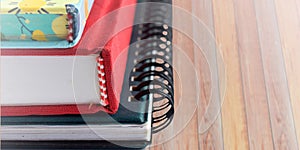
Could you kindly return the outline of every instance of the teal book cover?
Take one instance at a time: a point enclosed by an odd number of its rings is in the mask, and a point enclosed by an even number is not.
[[[47,48],[47,42],[55,41],[57,47],[63,46],[66,47],[70,47],[76,44],[76,43],[80,37],[92,6],[94,1],[95,0],[69,0],[65,1],[61,0],[1,0],[0,17],[1,15],[1,39],[3,48],[17,48],[25,42],[30,42],[30,44],[24,44],[27,45],[34,45],[31,47],[43,47]],[[30,46],[27,48],[31,48]]]

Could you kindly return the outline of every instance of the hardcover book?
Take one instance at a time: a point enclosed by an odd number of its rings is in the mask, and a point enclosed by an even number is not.
[[[80,40],[78,45],[71,48],[61,49],[13,49],[1,48],[2,67],[1,86],[3,87],[1,91],[2,107],[2,116],[34,115],[65,114],[77,114],[82,113],[86,114],[104,111],[111,113],[115,113],[119,107],[120,96],[126,65],[126,57],[120,59],[117,67],[115,63],[118,56],[122,53],[126,53],[130,40],[132,28],[130,27],[119,32],[115,35],[110,35],[114,32],[116,22],[121,21],[129,26],[133,25],[135,8],[131,6],[121,12],[115,10],[137,3],[135,0],[117,1],[100,1],[95,1],[87,21],[83,36]],[[113,74],[112,70],[117,70],[119,74]],[[74,62],[78,65],[73,69]],[[75,85],[78,89],[72,89]],[[20,71],[23,75],[19,76]],[[78,107],[82,110],[79,112]],[[76,97],[73,96],[77,93]]]
[[[6,21],[1,21],[1,34],[2,48],[51,48],[55,47],[64,48],[71,47],[77,44],[80,38],[84,28],[92,6],[95,0],[66,0],[68,1],[60,0],[1,0],[1,5],[0,12],[1,19]]]

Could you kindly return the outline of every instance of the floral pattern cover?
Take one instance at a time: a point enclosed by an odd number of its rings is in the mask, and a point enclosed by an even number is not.
[[[1,20],[0,24],[1,26],[1,47],[8,48],[48,48],[52,46],[54,48],[65,48],[74,46],[80,37],[90,10],[94,0],[0,0],[1,2],[0,14]]]

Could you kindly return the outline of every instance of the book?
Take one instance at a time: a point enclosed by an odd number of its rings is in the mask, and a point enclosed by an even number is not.
[[[126,57],[120,60],[118,66],[115,63],[118,56],[122,53],[126,53],[130,40],[132,28],[130,27],[123,30],[112,36],[115,26],[115,22],[119,20],[128,25],[132,26],[134,18],[134,7],[130,7],[123,9],[119,9],[136,3],[136,0],[128,0],[126,1],[95,1],[88,19],[86,25],[83,37],[75,47],[63,49],[1,49],[2,69],[3,73],[1,85],[2,85],[1,98],[3,100],[2,111],[2,116],[35,115],[47,115],[93,113],[100,111],[105,111],[111,113],[115,113],[118,109],[120,96],[125,69]],[[72,72],[74,59],[81,62],[81,60],[86,63],[81,64],[81,68],[85,68],[84,64],[90,69],[86,72],[77,71],[79,77],[82,75],[86,77],[83,83],[82,79],[78,78],[78,83],[76,87],[86,86],[86,89],[82,89],[79,93],[78,97],[87,97],[79,102],[77,106],[77,101],[74,97]],[[24,72],[24,76],[17,76],[19,71]],[[99,91],[96,100],[95,89]],[[97,81],[92,72],[97,73]],[[114,69],[118,71],[118,74],[113,74]],[[54,87],[63,83],[64,86]],[[80,113],[78,107],[82,108]],[[27,84],[31,87],[26,88]],[[46,68],[47,65],[52,68]],[[118,9],[123,11],[115,11]],[[106,20],[104,16],[108,16]],[[126,16],[126,20],[122,19]]]
[[[135,18],[135,22],[139,22],[140,19],[149,19],[148,16],[152,16],[157,18],[161,18],[160,23],[148,23],[141,25],[135,25],[132,32],[131,43],[128,53],[128,58],[126,62],[126,68],[124,80],[122,87],[120,106],[116,114],[108,114],[103,112],[99,112],[94,114],[74,115],[55,115],[41,116],[37,115],[31,116],[7,116],[1,118],[2,130],[2,143],[4,147],[16,142],[23,146],[38,145],[42,143],[33,141],[43,141],[47,144],[51,145],[63,140],[74,141],[81,143],[90,143],[89,146],[93,145],[98,147],[102,140],[112,141],[123,146],[138,148],[145,147],[151,140],[151,133],[158,132],[166,127],[172,120],[174,112],[174,95],[173,82],[172,59],[172,28],[169,26],[172,22],[172,11],[169,7],[165,8],[158,4],[150,6],[157,10],[164,10],[164,15],[156,16],[155,12],[149,13],[149,6],[143,6],[137,7],[137,12]],[[156,34],[149,34],[149,30],[160,29],[163,30],[156,30]],[[87,131],[88,127],[92,127],[94,132]],[[158,68],[163,66],[163,71],[157,71]],[[155,50],[159,52],[164,52],[164,55],[154,52]],[[166,47],[158,46],[166,43]],[[149,1],[139,0],[140,3]],[[101,136],[95,136],[95,132]],[[142,44],[147,46],[138,47]],[[146,40],[141,40],[144,36]],[[58,131],[64,131],[63,134]],[[46,136],[50,134],[51,138]],[[171,3],[169,0],[165,2]],[[169,72],[166,75],[165,71]],[[27,139],[27,142],[22,141]],[[33,135],[40,134],[37,136]]]
[[[67,0],[69,1],[56,0],[1,0],[1,5],[0,12],[1,19],[6,21],[1,21],[1,34],[2,48],[52,48],[56,47],[63,48],[71,47],[77,44],[80,38],[90,11],[95,0]]]

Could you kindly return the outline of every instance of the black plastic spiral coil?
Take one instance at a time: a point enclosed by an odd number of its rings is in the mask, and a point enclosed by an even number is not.
[[[142,13],[145,10],[141,18],[144,24],[139,24],[134,27],[134,30],[138,31],[134,44],[136,50],[135,53],[136,56],[134,68],[131,73],[132,80],[130,84],[132,94],[136,100],[141,100],[139,101],[148,100],[151,96],[153,99],[152,124],[152,132],[156,133],[167,127],[172,121],[174,113],[174,94],[173,79],[172,56],[172,30],[171,26],[172,20],[172,10],[170,5],[160,5],[161,3],[172,4],[171,0],[157,1],[151,0],[153,1],[141,1],[144,2],[158,2],[140,8]]]

